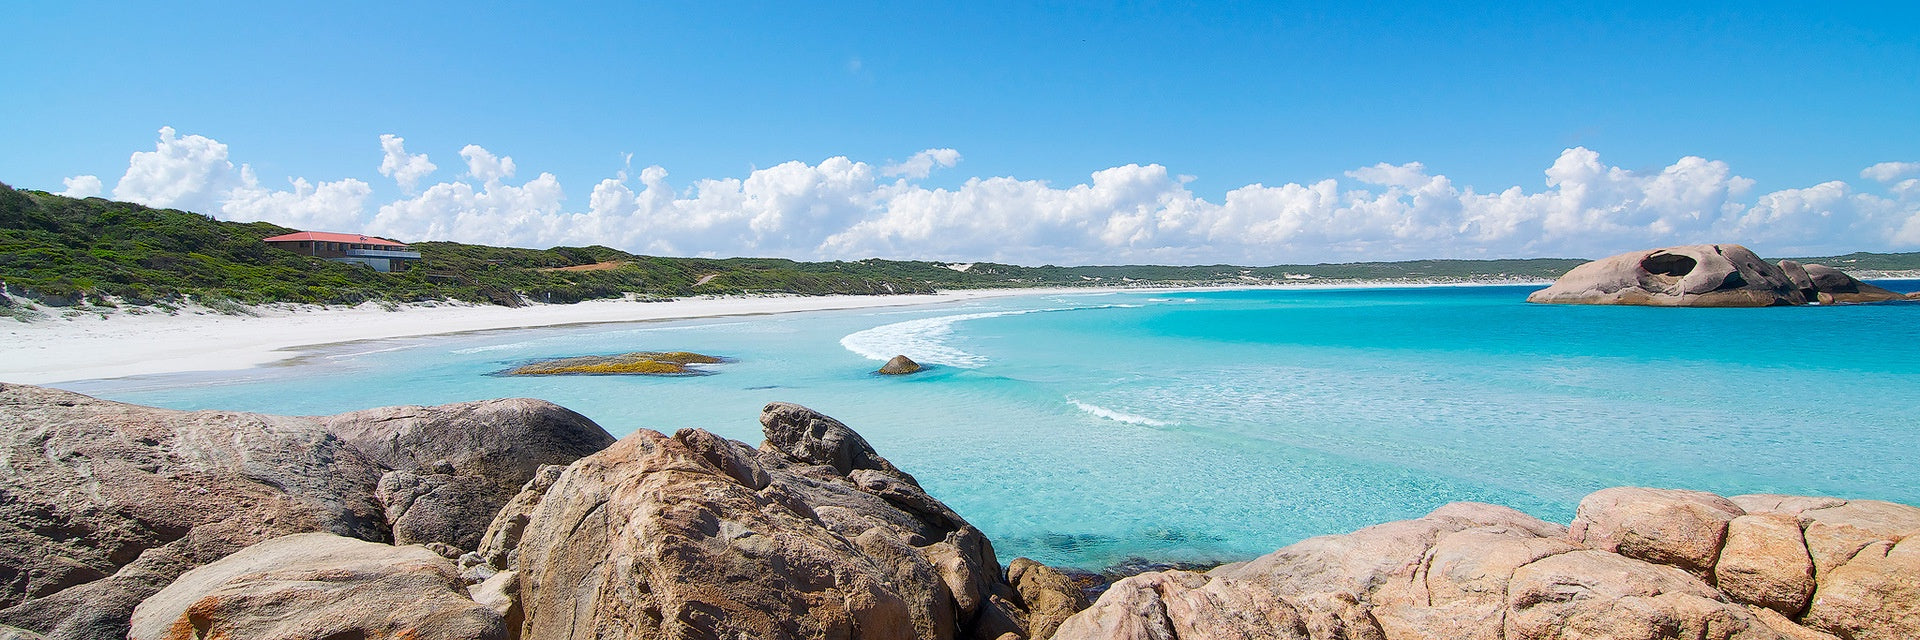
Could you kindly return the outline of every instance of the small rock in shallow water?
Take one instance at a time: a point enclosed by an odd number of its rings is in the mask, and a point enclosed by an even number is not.
[[[880,368],[877,373],[888,375],[903,375],[917,372],[922,369],[921,365],[904,355],[897,355],[891,359]]]

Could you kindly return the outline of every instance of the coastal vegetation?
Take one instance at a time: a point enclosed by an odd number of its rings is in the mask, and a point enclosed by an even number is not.
[[[700,374],[700,370],[688,365],[724,363],[724,358],[689,352],[677,351],[673,352],[639,352],[600,356],[581,356],[542,360],[521,365],[505,371],[505,375],[681,375]]]
[[[603,246],[532,249],[445,242],[413,242],[423,258],[415,268],[393,274],[301,255],[264,245],[262,239],[296,230],[264,222],[238,223],[190,212],[94,198],[79,199],[0,185],[0,307],[10,306],[8,295],[27,297],[52,306],[176,305],[186,300],[213,307],[269,303],[350,304],[454,300],[484,304],[566,303],[605,298],[661,299],[700,295],[783,294],[796,295],[929,293],[941,289],[1085,286],[1158,286],[1372,281],[1377,282],[1543,281],[1553,279],[1585,261],[1580,259],[1435,260],[1248,267],[1229,265],[1020,266],[1011,264],[884,260],[805,262],[775,258],[698,258],[643,256]],[[1920,270],[1920,254],[1864,254],[1802,259],[1854,270]]]

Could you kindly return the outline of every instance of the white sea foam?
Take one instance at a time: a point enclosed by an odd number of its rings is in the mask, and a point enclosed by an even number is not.
[[[886,361],[897,355],[906,355],[917,362],[968,368],[977,368],[987,363],[986,358],[945,343],[953,333],[955,324],[969,320],[1036,313],[1120,308],[1139,308],[1139,304],[1104,304],[1084,306],[981,312],[918,319],[882,325],[850,334],[839,340],[843,347],[863,357],[878,361]]]
[[[1152,426],[1168,426],[1173,423],[1147,417],[1118,411],[1104,407],[1083,402],[1072,398],[1068,398],[1069,402],[1084,412],[1097,417],[1129,424]]]
[[[498,344],[452,350],[450,353],[463,355],[520,348],[528,346],[532,344],[531,342],[516,342],[514,343]]]
[[[922,364],[937,364],[965,368],[976,368],[986,363],[986,358],[946,344],[944,340],[953,333],[953,325],[962,321],[1049,311],[1060,311],[1066,309],[1030,309],[960,314],[918,319],[882,325],[850,334],[840,340],[841,346],[859,355],[877,361],[886,361],[896,355],[905,355]]]

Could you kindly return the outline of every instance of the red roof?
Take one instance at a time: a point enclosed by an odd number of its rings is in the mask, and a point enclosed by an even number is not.
[[[405,244],[375,237],[353,234],[324,232],[302,231],[263,239],[264,242],[279,242],[312,241],[375,245],[386,246],[406,246]]]

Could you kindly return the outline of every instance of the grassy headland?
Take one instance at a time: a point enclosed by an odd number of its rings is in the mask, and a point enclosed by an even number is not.
[[[983,262],[964,265],[938,262],[881,260],[810,262],[765,258],[708,259],[641,256],[602,246],[525,249],[445,242],[413,242],[424,258],[412,269],[392,274],[300,255],[268,246],[260,240],[296,230],[268,223],[231,223],[195,213],[96,198],[78,199],[0,185],[0,306],[9,294],[54,305],[167,304],[190,298],[202,304],[415,302],[447,299],[514,306],[527,301],[561,303],[632,295],[663,298],[710,294],[776,293],[804,295],[929,293],[938,289],[1061,286],[1264,284],[1299,282],[1439,282],[1553,279],[1579,263],[1581,259],[1439,260],[1247,267],[1229,265],[1033,267]],[[1920,253],[1910,254],[1862,254],[1810,260],[1852,270],[1920,270]]]

